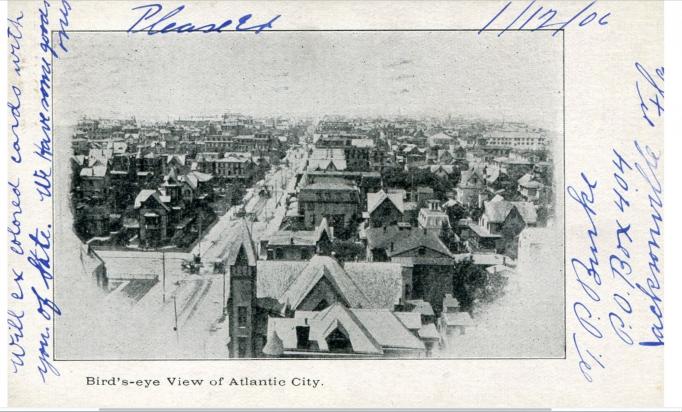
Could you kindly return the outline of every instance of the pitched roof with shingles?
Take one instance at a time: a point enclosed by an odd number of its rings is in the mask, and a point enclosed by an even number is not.
[[[423,342],[411,333],[399,319],[390,311],[386,309],[351,309],[352,312],[380,345],[384,348],[415,349],[425,349]]]
[[[367,298],[336,260],[330,257],[316,255],[311,259],[306,267],[294,281],[289,286],[280,298],[280,302],[291,305],[289,306],[295,310],[299,304],[303,301],[322,278],[326,278],[333,286],[342,298],[352,307],[370,307],[370,303]]]
[[[422,326],[421,318],[421,314],[416,312],[394,312],[394,314],[401,322],[407,329],[414,330],[419,330]]]
[[[488,221],[492,223],[503,223],[513,208],[516,208],[526,224],[532,224],[536,222],[537,218],[537,213],[535,207],[532,203],[528,202],[493,201],[486,201],[484,204],[484,213]]]
[[[152,196],[165,210],[170,210],[168,206],[164,204],[163,200],[163,196],[156,190],[150,189],[142,189],[135,198],[134,207],[136,209],[140,208],[142,204],[148,199]]]
[[[385,201],[388,200],[393,203],[396,208],[402,213],[404,210],[402,194],[400,193],[387,193],[381,190],[376,193],[367,193],[367,209],[370,214]]]
[[[531,188],[538,188],[542,187],[542,183],[536,179],[534,175],[530,173],[527,173],[518,180],[518,185],[522,187]]]
[[[420,247],[424,247],[430,249],[448,257],[452,256],[449,250],[438,237],[437,235],[432,232],[418,229],[414,229],[408,236],[400,236],[395,239],[393,251],[388,251],[388,256],[395,256]]]
[[[268,297],[278,299],[282,296],[288,287],[294,280],[305,268],[308,263],[307,261],[267,261],[259,260],[257,263],[257,298],[263,298]]]
[[[396,304],[398,304],[403,292],[402,287],[402,266],[396,263],[372,262],[348,262],[343,266],[348,275],[359,287],[370,302],[370,308],[380,308],[393,309]]]
[[[296,327],[306,325],[306,320],[310,328],[309,340],[317,343],[317,349],[321,352],[328,352],[329,350],[326,339],[337,328],[343,331],[350,341],[354,353],[362,354],[379,355],[384,354],[381,345],[372,335],[353,312],[341,304],[335,304],[324,310],[316,313],[309,319],[299,316],[292,318],[268,318],[268,331],[275,330],[282,341],[285,350],[297,350],[297,340]]]
[[[460,181],[457,186],[464,188],[480,188],[484,186],[484,179],[481,174],[478,170],[470,170],[461,172]]]

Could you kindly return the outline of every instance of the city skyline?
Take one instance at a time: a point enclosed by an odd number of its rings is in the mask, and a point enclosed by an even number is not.
[[[73,52],[56,64],[55,93],[62,94],[55,108],[56,121],[70,124],[81,114],[88,113],[95,117],[132,117],[161,121],[200,115],[219,115],[227,111],[247,113],[257,117],[279,116],[320,117],[332,113],[350,117],[431,116],[457,116],[522,122],[549,130],[561,130],[562,80],[562,51],[559,42],[553,39],[526,33],[500,38],[485,33],[481,36],[467,32],[393,32],[289,33],[262,33],[258,36],[194,36],[166,38],[137,37],[122,33],[73,33]],[[59,76],[59,72],[78,73],[78,77]],[[456,42],[458,47],[443,47],[447,42]],[[156,77],[145,74],[156,71]]]

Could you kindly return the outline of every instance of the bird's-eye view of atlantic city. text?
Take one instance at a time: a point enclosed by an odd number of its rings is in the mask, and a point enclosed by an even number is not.
[[[63,312],[55,320],[55,357],[59,360],[388,359],[563,358],[565,354],[563,171],[563,93],[561,41],[545,33],[511,32],[499,38],[489,33],[447,31],[381,32],[267,32],[173,36],[136,36],[121,32],[70,32],[70,52],[55,63],[54,92],[55,145],[55,300]]]

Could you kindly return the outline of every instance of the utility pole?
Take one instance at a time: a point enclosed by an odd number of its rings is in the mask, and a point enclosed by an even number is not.
[[[174,308],[174,327],[173,329],[176,333],[176,340],[179,342],[178,320],[177,313],[177,307],[176,296],[173,296]]]
[[[166,301],[166,277],[165,258],[165,251],[162,251],[162,271],[163,281],[162,279],[163,285],[162,284],[163,293],[163,303],[167,302]]]
[[[223,279],[223,287],[222,302],[222,306],[221,313],[224,315],[226,312],[226,271],[227,271],[225,267],[224,266],[222,271]]]

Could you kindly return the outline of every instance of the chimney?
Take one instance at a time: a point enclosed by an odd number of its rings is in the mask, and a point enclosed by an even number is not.
[[[307,318],[305,318],[305,325],[296,327],[297,345],[297,349],[309,349],[309,341],[310,327],[307,323]]]
[[[394,248],[394,242],[391,242],[390,245],[390,252],[393,252]]]
[[[426,235],[427,235],[427,229],[425,226],[423,229],[423,234]]]

